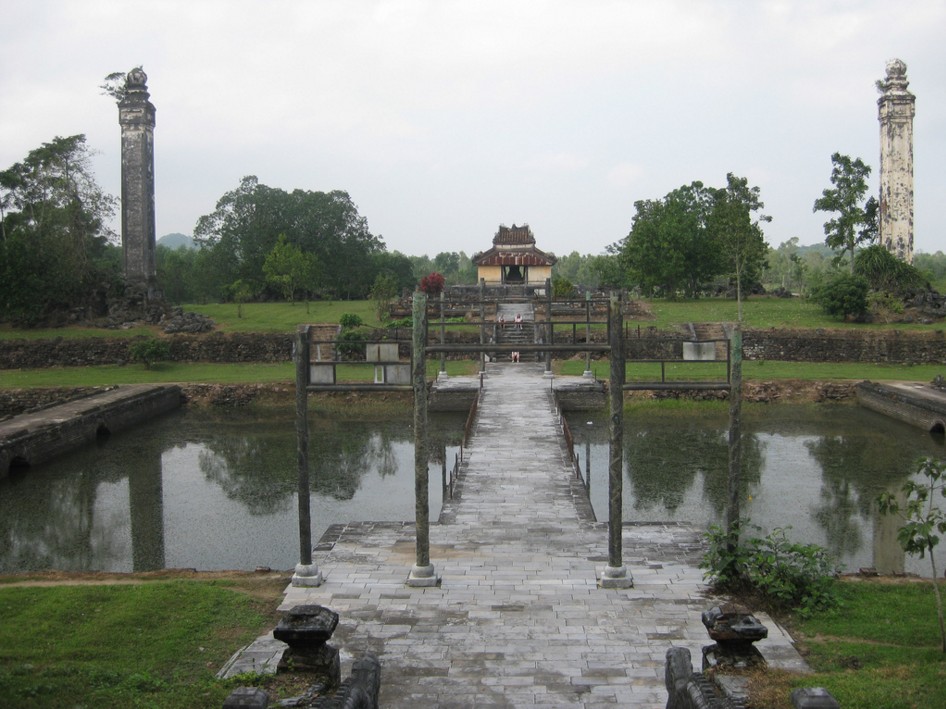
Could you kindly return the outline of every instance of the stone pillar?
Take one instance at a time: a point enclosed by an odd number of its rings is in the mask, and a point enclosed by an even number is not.
[[[609,430],[609,519],[608,564],[599,576],[599,587],[604,588],[628,588],[633,586],[633,578],[623,563],[623,434],[624,421],[623,414],[624,403],[625,359],[623,343],[623,304],[619,293],[613,291],[610,297],[609,314],[610,373],[609,392],[610,409]]]
[[[415,563],[410,572],[406,584],[413,587],[427,587],[439,585],[441,579],[436,575],[434,566],[430,561],[429,536],[429,513],[428,446],[427,390],[426,375],[426,351],[428,328],[426,295],[419,290],[414,292],[412,313],[413,325],[413,338],[412,343],[413,355],[412,378],[414,401],[415,487],[415,524],[416,530],[415,553]]]
[[[878,111],[880,126],[880,189],[879,212],[879,243],[906,263],[913,263],[913,223],[914,185],[913,178],[913,120],[915,113],[915,96],[907,90],[909,83],[906,77],[906,64],[897,58],[887,62],[885,80],[878,81],[877,86],[882,95],[878,100]]]
[[[291,584],[296,587],[316,587],[321,585],[324,579],[323,575],[312,557],[310,495],[309,460],[309,440],[307,411],[310,358],[310,325],[299,325],[293,347],[293,356],[296,374],[296,397],[297,471],[297,492],[300,556],[300,562],[296,565]]]
[[[119,119],[122,135],[121,203],[122,207],[122,240],[124,260],[124,275],[127,284],[144,291],[149,299],[157,297],[155,252],[154,157],[153,131],[155,124],[155,108],[149,100],[150,95],[147,89],[147,75],[140,68],[130,71],[126,78],[124,95],[119,102]]]

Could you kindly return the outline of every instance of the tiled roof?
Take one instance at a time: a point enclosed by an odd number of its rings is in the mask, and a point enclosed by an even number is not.
[[[512,227],[507,227],[502,224],[493,239],[493,245],[535,245],[535,239],[528,225],[527,224],[517,227],[514,223]]]
[[[494,247],[480,254],[474,256],[473,261],[478,266],[518,265],[523,266],[551,266],[558,260],[553,256],[533,247],[523,248],[498,248]]]

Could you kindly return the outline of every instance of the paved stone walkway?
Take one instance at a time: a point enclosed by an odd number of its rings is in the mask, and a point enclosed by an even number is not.
[[[664,660],[670,645],[686,645],[698,663],[702,645],[710,644],[699,614],[716,603],[707,597],[699,568],[700,531],[683,524],[631,524],[624,527],[624,561],[634,578],[633,589],[601,589],[595,580],[607,563],[607,525],[595,521],[588,501],[569,464],[542,364],[492,364],[485,380],[476,423],[454,500],[446,502],[439,522],[431,525],[431,561],[443,581],[439,587],[415,588],[404,585],[414,560],[414,525],[405,523],[359,523],[334,527],[324,536],[314,557],[327,579],[319,588],[288,588],[281,611],[303,603],[319,603],[339,613],[341,620],[331,643],[342,650],[344,677],[352,660],[368,651],[382,661],[382,707],[583,706],[665,707]],[[758,645],[772,665],[802,667],[787,637],[770,619],[759,613],[771,636]]]

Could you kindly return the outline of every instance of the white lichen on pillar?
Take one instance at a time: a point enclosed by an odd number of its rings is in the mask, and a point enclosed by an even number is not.
[[[893,59],[886,64],[886,79],[877,82],[877,88],[882,94],[878,101],[878,112],[880,124],[880,179],[879,236],[880,244],[905,262],[912,263],[914,234],[913,221],[914,196],[913,157],[913,120],[915,113],[915,96],[907,90],[909,83],[906,77],[906,64],[898,59]]]
[[[147,75],[139,67],[127,73],[122,99],[118,103],[122,138],[121,173],[122,235],[125,280],[128,285],[144,291],[149,299],[157,297],[156,282],[155,244],[156,238],[154,191],[155,193],[153,131],[155,124],[155,108],[149,100],[150,96],[147,89]]]

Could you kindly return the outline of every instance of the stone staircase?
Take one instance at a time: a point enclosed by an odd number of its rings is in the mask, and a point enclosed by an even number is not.
[[[497,304],[497,322],[501,315],[505,320],[505,327],[497,327],[497,344],[531,344],[535,343],[534,311],[532,304],[527,302],[523,303],[510,302]],[[537,352],[523,352],[520,356],[520,361],[528,361],[533,362],[537,361]],[[511,361],[511,355],[507,353],[497,353],[496,361]],[[521,314],[522,320],[518,328],[515,321],[516,314]]]
[[[716,340],[716,360],[725,360],[727,351],[725,342],[722,341],[730,339],[728,329],[726,323],[688,323],[682,327],[684,331],[691,340],[698,341],[707,341]]]
[[[313,324],[310,329],[310,361],[314,362],[327,361],[331,361],[337,358],[334,342],[338,336],[340,328],[337,324]]]

